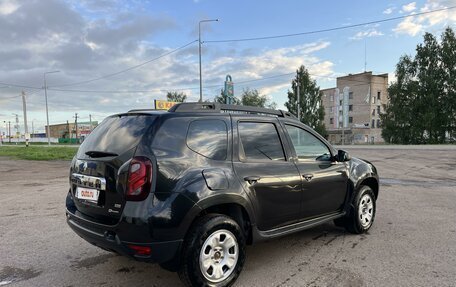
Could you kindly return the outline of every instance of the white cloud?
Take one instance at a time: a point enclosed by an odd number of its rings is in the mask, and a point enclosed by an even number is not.
[[[58,85],[83,81],[114,73],[142,63],[170,51],[180,44],[175,44],[165,47],[154,42],[155,34],[164,29],[177,29],[173,21],[165,17],[149,15],[123,14],[125,18],[117,17],[113,7],[108,18],[118,20],[113,22],[82,17],[85,7],[72,8],[67,2],[55,0],[43,1],[22,1],[20,7],[0,18],[0,36],[4,40],[0,46],[0,80],[9,83],[17,83],[40,88],[43,84],[43,72],[53,70],[62,71],[48,76],[48,95],[51,123],[66,122],[76,112],[87,119],[89,114],[101,116],[136,108],[153,107],[153,99],[164,99],[168,90],[183,90],[188,96],[189,101],[196,101],[199,96],[198,63],[198,51],[196,43],[178,52],[122,74],[85,84],[59,88],[75,91],[58,91]],[[231,74],[235,83],[235,94],[239,95],[243,88],[249,87],[274,98],[279,105],[286,100],[286,91],[294,75],[278,77],[241,84],[239,82],[295,72],[303,63],[312,75],[327,76],[333,75],[333,63],[322,59],[314,54],[331,46],[329,41],[317,41],[310,43],[279,48],[266,48],[249,51],[231,47],[211,45],[205,46],[203,62],[203,98],[211,100],[220,93],[226,74]],[[36,119],[34,128],[41,130],[45,122],[43,91],[39,89],[35,94],[27,91],[29,118]],[[0,111],[21,113],[21,98],[10,98],[19,94],[20,88],[1,88]],[[110,93],[106,91],[145,91],[126,93]],[[16,2],[0,0],[0,4]],[[5,116],[0,121],[9,119]],[[89,91],[105,91],[97,93]]]
[[[396,26],[396,27],[392,30],[398,34],[407,34],[413,36],[415,36],[423,30],[423,25],[417,21],[413,21],[415,20],[411,18],[407,18],[404,20]]]
[[[236,82],[241,82],[246,80],[257,79],[275,75],[291,73],[295,71],[300,65],[305,65],[310,74],[321,75],[329,75],[333,73],[333,63],[329,61],[323,61],[311,53],[322,50],[328,47],[331,43],[324,41],[319,41],[311,43],[283,48],[262,50],[258,55],[242,56],[235,55],[222,57],[214,60],[205,68],[207,75],[215,81],[220,82],[220,75],[231,74],[236,88]],[[292,76],[269,79],[262,81],[241,84],[237,90],[238,91],[242,90],[242,87],[250,87],[254,88],[259,86],[263,88],[265,93],[268,91],[275,91],[285,83],[290,83]],[[231,73],[236,70],[235,74]]]
[[[0,3],[0,15],[8,15],[15,12],[20,6],[16,1],[12,0],[2,0]]]
[[[363,31],[361,31],[355,34],[355,35],[349,38],[352,40],[360,40],[364,38],[374,37],[383,36],[384,34],[384,33],[374,28]]]
[[[416,2],[412,2],[403,6],[402,7],[402,11],[408,13],[414,11],[416,8]]]
[[[389,15],[390,14],[394,11],[394,7],[390,7],[388,8],[383,11],[383,14]]]
[[[445,10],[443,11],[435,12],[418,16],[406,18],[396,26],[393,30],[396,34],[407,34],[411,36],[415,36],[432,27],[437,25],[441,25],[443,27],[452,23],[456,23],[456,14],[454,10]],[[449,0],[445,1],[437,0],[427,0],[423,7],[418,10],[421,12],[426,12],[443,8],[456,5],[456,0]],[[404,12],[407,12],[406,8],[407,9],[413,9],[408,11],[409,12],[417,9],[415,2],[413,2],[403,6]],[[417,12],[412,12],[413,14]]]
[[[391,72],[389,73],[388,74],[388,85],[390,85],[396,82],[397,81],[397,77],[395,73],[396,72]]]

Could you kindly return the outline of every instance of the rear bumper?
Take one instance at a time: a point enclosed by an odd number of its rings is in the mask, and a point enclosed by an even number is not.
[[[66,214],[67,222],[74,232],[90,243],[105,250],[112,251],[122,255],[127,256],[139,261],[158,263],[164,263],[173,260],[179,252],[183,240],[164,241],[154,242],[134,242],[124,241],[109,227],[94,223],[81,218],[72,213],[67,209]],[[151,248],[150,255],[137,255],[134,250],[128,247],[130,245],[142,246]]]

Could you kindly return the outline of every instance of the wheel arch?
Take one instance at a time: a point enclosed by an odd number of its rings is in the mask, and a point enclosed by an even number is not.
[[[212,214],[222,214],[228,216],[237,222],[241,228],[244,232],[246,239],[247,244],[252,244],[252,226],[255,225],[254,218],[250,208],[248,204],[247,200],[240,196],[226,195],[228,196],[215,196],[201,201],[197,203],[200,210],[192,220],[192,224],[198,219],[205,215]]]
[[[375,196],[375,200],[376,199],[378,198],[379,190],[379,183],[377,178],[373,177],[367,177],[360,181],[357,188],[361,188],[361,186],[369,186],[372,190]]]

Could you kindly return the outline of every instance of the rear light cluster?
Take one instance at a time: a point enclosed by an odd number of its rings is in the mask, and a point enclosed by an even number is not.
[[[130,164],[128,178],[127,186],[126,199],[130,201],[141,201],[147,198],[150,191],[152,180],[152,163],[148,158],[139,156],[133,158]]]

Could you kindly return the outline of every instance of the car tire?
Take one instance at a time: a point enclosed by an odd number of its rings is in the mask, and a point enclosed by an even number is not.
[[[376,206],[376,198],[374,193],[370,186],[361,186],[356,194],[353,199],[348,217],[342,218],[336,223],[345,225],[346,230],[350,232],[355,234],[359,234],[366,233],[371,227],[373,223],[375,218]]]
[[[178,272],[181,281],[187,286],[231,286],[237,279],[243,267],[245,260],[245,247],[246,243],[245,236],[237,222],[225,215],[211,214],[198,219],[193,225],[189,233],[184,242],[181,261]]]

